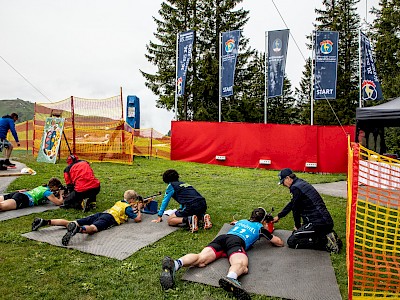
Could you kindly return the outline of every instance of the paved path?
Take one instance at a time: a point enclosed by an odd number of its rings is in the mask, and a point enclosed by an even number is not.
[[[320,184],[313,184],[313,185],[317,190],[320,194],[324,194],[339,197],[346,198],[347,200],[347,181],[341,181],[337,182],[328,183]]]
[[[16,164],[16,169],[1,170],[0,173],[0,194],[3,194],[6,190],[11,182],[15,180],[19,175],[21,171],[21,169],[26,167],[26,165],[17,161],[11,161]],[[18,174],[18,176],[11,176],[14,174]],[[26,176],[28,175],[23,175]]]

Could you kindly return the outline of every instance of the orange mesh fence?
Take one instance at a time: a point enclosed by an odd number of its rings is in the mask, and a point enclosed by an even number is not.
[[[64,129],[65,137],[61,140],[60,153],[61,158],[66,158],[70,152],[76,154],[82,159],[93,161],[132,163],[133,159],[133,131],[129,126],[125,126],[123,118],[121,96],[117,96],[105,99],[84,99],[76,97],[71,97],[55,103],[43,103],[35,105],[35,122],[34,155],[39,150],[45,121],[47,117],[54,116],[59,116],[65,119]]]
[[[385,298],[400,299],[400,161],[383,156],[367,149],[358,144],[353,143],[349,148],[349,171],[348,182],[349,200],[347,214],[347,261],[348,277],[349,299],[366,299]]]
[[[141,156],[156,157],[170,160],[171,148],[171,141],[170,137],[164,135],[151,128],[149,129],[134,129],[134,155]]]
[[[17,129],[21,142],[21,149],[25,149],[25,144],[22,143],[22,136],[29,134],[28,141],[28,149],[32,149],[35,156],[37,156],[40,146],[46,118],[53,116],[59,116],[65,119],[64,129],[65,137],[62,138],[60,148],[60,158],[66,158],[71,151],[83,159],[91,161],[126,163],[132,163],[134,156],[146,156],[170,159],[170,138],[152,129],[132,129],[123,119],[121,96],[117,96],[105,99],[86,99],[71,97],[55,103],[36,103],[34,121],[29,121],[29,131],[19,124]]]

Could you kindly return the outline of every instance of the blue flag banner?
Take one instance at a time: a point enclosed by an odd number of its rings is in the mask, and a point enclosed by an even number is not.
[[[239,43],[240,35],[240,30],[234,30],[236,31],[222,32],[222,40],[221,47],[222,45],[221,54],[221,96],[225,97],[233,95],[233,90],[235,69],[238,52]]]
[[[338,60],[338,47],[339,33],[331,31],[315,31],[315,43],[314,47],[315,51],[314,85],[314,100],[323,99],[336,99],[337,68]]]
[[[268,31],[268,98],[279,96],[283,95],[283,86],[287,53],[289,35],[289,31],[287,28],[286,30],[272,31]]]
[[[361,66],[361,94],[362,100],[382,100],[383,98],[381,86],[378,78],[372,51],[369,39],[360,31],[360,36]]]
[[[188,30],[190,31],[183,32],[178,35],[178,64],[176,84],[177,84],[177,95],[181,97],[184,93],[186,77],[187,69],[192,56],[193,45],[194,37],[195,32],[192,30]]]

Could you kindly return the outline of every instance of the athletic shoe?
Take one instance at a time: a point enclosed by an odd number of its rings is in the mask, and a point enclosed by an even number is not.
[[[80,231],[80,227],[74,222],[69,222],[67,226],[67,233],[63,236],[62,240],[62,244],[65,246],[67,246],[69,242],[72,237],[73,236]]]
[[[41,227],[47,225],[47,223],[44,219],[40,218],[35,218],[33,222],[32,223],[32,231],[36,231]]]
[[[326,235],[327,239],[326,250],[331,253],[339,253],[341,247],[339,246],[337,233],[333,231],[332,232]],[[340,243],[342,244],[341,240]]]
[[[193,233],[198,231],[198,219],[197,215],[193,215],[193,216],[188,217],[189,225],[189,230]]]
[[[7,167],[12,167],[10,168],[17,166],[9,161],[5,161],[4,160],[3,165]]]
[[[162,268],[163,270],[160,276],[160,283],[163,289],[166,290],[170,289],[174,286],[175,276],[175,264],[173,259],[167,256],[163,258],[162,263]]]
[[[251,298],[247,291],[242,288],[240,282],[236,279],[230,278],[228,277],[224,277],[219,280],[219,284],[225,291],[233,293],[233,294],[237,299],[242,300],[251,300]]]
[[[90,199],[86,198],[82,200],[81,204],[82,210],[84,213],[89,211],[90,209],[88,201]]]
[[[91,210],[95,210],[97,207],[97,206],[96,202],[91,202],[89,203],[89,207]]]
[[[203,218],[204,226],[203,224],[204,228],[204,229],[208,229],[212,228],[212,224],[210,215],[209,214],[205,214]]]

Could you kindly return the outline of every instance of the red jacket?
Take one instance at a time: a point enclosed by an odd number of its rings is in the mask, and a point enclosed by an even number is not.
[[[94,173],[88,162],[81,160],[79,160],[67,166],[64,171],[64,178],[67,185],[74,184],[74,190],[78,192],[83,192],[100,186],[100,182],[94,175]]]

